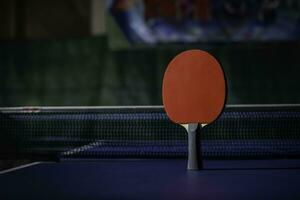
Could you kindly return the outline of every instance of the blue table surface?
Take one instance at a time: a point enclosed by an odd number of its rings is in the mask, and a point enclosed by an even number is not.
[[[116,160],[64,160],[58,163],[42,163],[2,174],[0,174],[0,193],[1,199],[300,199],[300,160],[252,160],[230,161],[204,161],[204,170],[198,171],[186,171],[186,160],[179,159],[153,160]]]

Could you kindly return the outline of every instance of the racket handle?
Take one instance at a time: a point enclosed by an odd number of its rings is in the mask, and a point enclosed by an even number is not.
[[[198,123],[191,123],[190,125],[189,123],[187,127],[188,137],[188,162],[187,169],[190,170],[197,170],[202,169],[202,159],[200,154],[200,150],[198,147],[198,140],[199,134],[197,134]]]

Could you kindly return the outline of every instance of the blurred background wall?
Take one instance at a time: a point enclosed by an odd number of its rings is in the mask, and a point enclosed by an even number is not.
[[[161,85],[164,71],[171,58],[185,49],[203,49],[215,55],[223,66],[228,80],[228,104],[281,103],[300,103],[300,91],[299,76],[300,72],[299,49],[299,1],[263,1],[205,0],[183,1],[177,0],[163,1],[123,0],[70,0],[66,1],[50,0],[8,0],[0,2],[0,106],[61,106],[116,105],[161,105]]]

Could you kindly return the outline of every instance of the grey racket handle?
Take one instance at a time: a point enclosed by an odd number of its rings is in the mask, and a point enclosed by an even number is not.
[[[199,137],[197,133],[198,123],[190,123],[192,124],[188,124],[187,128],[188,136],[188,162],[187,169],[190,170],[197,170],[202,169],[202,158],[200,154],[201,153],[197,143],[198,139],[197,138]],[[199,128],[201,128],[200,126]]]

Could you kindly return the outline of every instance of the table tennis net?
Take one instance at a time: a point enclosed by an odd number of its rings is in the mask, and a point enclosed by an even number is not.
[[[179,125],[172,123],[168,118],[162,107],[120,107],[104,108],[100,107],[92,108],[93,107],[80,108],[4,108],[0,110],[0,156],[30,156],[66,158],[182,158],[187,157],[187,135],[185,129]],[[291,105],[289,106],[227,106],[221,116],[213,123],[201,129],[201,137],[202,154],[204,159],[235,159],[300,158],[300,107]]]

